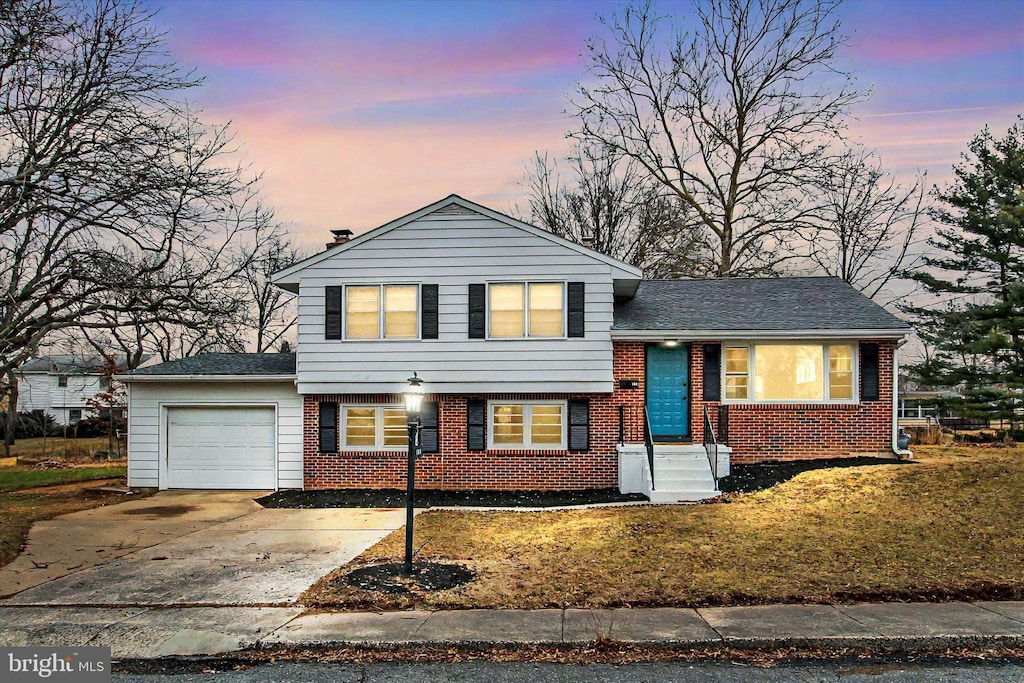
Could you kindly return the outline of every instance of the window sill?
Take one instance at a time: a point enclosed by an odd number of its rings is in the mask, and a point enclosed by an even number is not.
[[[841,408],[847,408],[851,409],[860,407],[864,402],[852,401],[802,401],[798,400],[788,401],[748,401],[726,400],[719,404],[736,407],[766,409],[791,409],[795,408],[804,409],[819,409],[826,408],[830,409]]]
[[[510,448],[497,448],[489,447],[485,452],[489,455],[501,456],[546,455],[566,455],[570,452],[565,446],[554,448],[549,449],[532,447]]]

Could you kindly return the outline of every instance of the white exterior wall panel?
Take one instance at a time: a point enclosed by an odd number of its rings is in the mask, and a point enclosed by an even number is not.
[[[277,419],[276,455],[277,459],[277,488],[303,488],[302,455],[302,401],[292,382],[229,382],[179,381],[165,382],[137,381],[130,384],[129,445],[129,486],[166,488],[167,436],[167,410],[175,407],[224,406],[262,406],[275,408]]]
[[[599,260],[482,215],[442,215],[435,212],[307,267],[301,273],[297,355],[298,392],[303,393],[375,393],[400,391],[414,370],[424,379],[433,393],[506,392],[608,392],[612,390],[612,345],[610,336],[613,300],[613,267]],[[504,281],[582,281],[586,283],[585,338],[498,340],[468,339],[468,284]],[[325,340],[324,335],[324,289],[327,285],[427,283],[438,285],[438,340]]]

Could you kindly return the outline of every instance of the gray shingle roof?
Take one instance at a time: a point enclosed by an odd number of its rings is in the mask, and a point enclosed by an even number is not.
[[[47,356],[32,359],[23,364],[19,369],[20,372],[50,372],[64,374],[89,374],[98,373],[104,368],[105,362],[101,356],[85,356],[69,354],[52,354]],[[114,360],[118,367],[125,367],[128,363],[123,355]],[[150,358],[147,354],[144,358]]]
[[[131,376],[213,375],[294,375],[296,370],[295,353],[203,353],[195,356],[138,369],[126,375]]]
[[[674,280],[644,280],[633,299],[615,303],[613,330],[684,330],[740,331],[757,330],[906,330],[910,326],[836,277],[796,277],[755,279],[737,278]]]

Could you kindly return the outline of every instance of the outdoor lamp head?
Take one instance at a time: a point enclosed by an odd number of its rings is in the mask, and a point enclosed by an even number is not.
[[[422,380],[414,373],[413,377],[408,379],[408,387],[404,395],[406,413],[409,419],[416,419],[419,415],[423,398],[423,393]]]

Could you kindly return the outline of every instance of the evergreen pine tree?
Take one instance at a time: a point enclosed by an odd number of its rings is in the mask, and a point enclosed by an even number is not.
[[[936,192],[938,204],[932,215],[940,225],[929,242],[934,251],[923,258],[924,269],[911,275],[942,302],[934,307],[908,309],[921,318],[923,338],[935,348],[923,364],[909,368],[923,384],[960,387],[962,396],[953,407],[964,416],[1008,420],[1016,426],[1024,422],[1024,230],[1024,118],[1020,118],[1003,139],[994,139],[987,127],[972,140],[961,164],[954,167],[954,182],[943,191]]]

